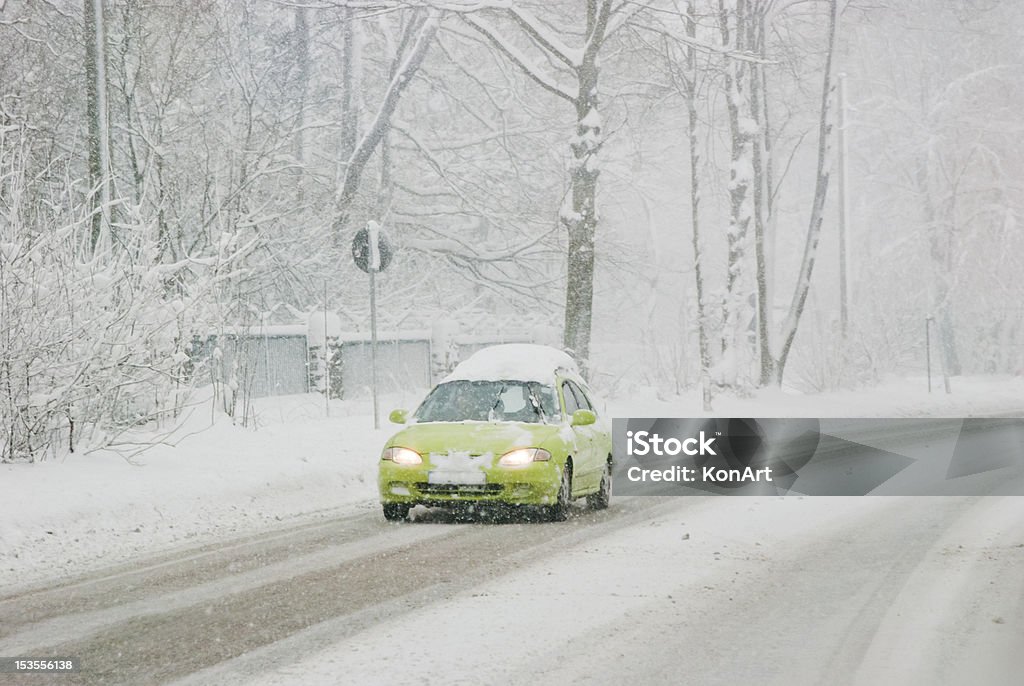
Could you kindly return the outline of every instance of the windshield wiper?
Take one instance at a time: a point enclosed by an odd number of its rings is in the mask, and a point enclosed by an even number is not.
[[[532,386],[528,386],[529,393],[528,395],[531,407],[542,423],[546,423],[546,416],[540,403],[536,395],[535,388]]]
[[[503,383],[499,390],[495,401],[488,413],[487,418],[488,421],[495,421],[495,412],[498,406],[498,405],[502,403],[502,395],[504,392],[506,387]]]

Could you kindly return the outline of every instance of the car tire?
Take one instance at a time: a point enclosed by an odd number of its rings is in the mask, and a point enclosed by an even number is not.
[[[382,506],[385,519],[389,521],[404,521],[407,517],[410,510],[410,505],[402,503],[384,503]]]
[[[546,520],[554,522],[561,522],[567,519],[571,501],[572,471],[571,463],[567,462],[563,470],[560,485],[555,504],[546,508]]]
[[[599,510],[608,509],[612,493],[612,471],[611,462],[607,461],[598,491],[592,494],[587,496],[587,503],[590,508],[594,510]]]

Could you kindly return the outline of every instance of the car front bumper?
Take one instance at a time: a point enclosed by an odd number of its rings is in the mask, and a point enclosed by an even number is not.
[[[381,503],[421,504],[431,506],[441,506],[462,503],[488,503],[530,505],[547,505],[555,502],[560,484],[561,468],[554,460],[535,462],[523,468],[492,468],[482,470],[486,479],[481,483],[432,483],[429,467],[419,465],[413,466],[398,465],[382,459],[379,466],[378,485]]]

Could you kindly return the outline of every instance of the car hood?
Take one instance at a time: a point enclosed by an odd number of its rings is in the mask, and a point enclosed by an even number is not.
[[[421,424],[412,424],[401,430],[388,441],[387,446],[398,446],[410,448],[422,454],[458,452],[477,454],[491,453],[498,455],[517,448],[541,447],[552,438],[560,434],[564,427],[558,425],[510,422],[430,422]]]

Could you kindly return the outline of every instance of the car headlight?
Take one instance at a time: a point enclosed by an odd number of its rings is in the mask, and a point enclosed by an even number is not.
[[[400,465],[417,465],[422,464],[423,460],[421,455],[415,451],[408,448],[395,446],[386,448],[383,453],[381,459],[388,460]]]
[[[535,461],[543,461],[550,460],[551,455],[547,450],[536,448],[524,448],[511,451],[505,454],[499,459],[498,464],[504,467],[524,467]]]

